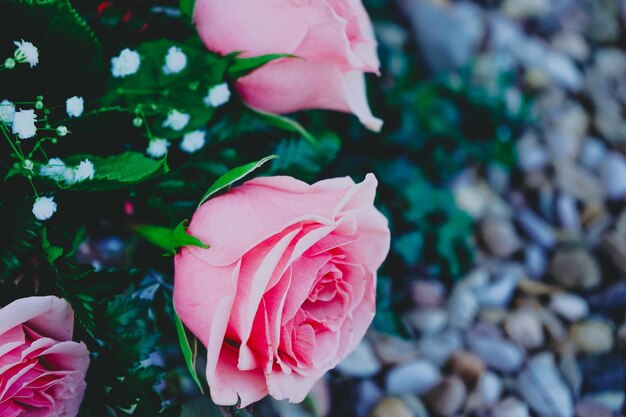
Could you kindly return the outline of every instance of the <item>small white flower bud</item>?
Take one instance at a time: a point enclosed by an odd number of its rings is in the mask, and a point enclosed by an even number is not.
[[[68,131],[67,127],[63,125],[61,125],[56,128],[56,132],[58,136],[63,137],[67,135]]]

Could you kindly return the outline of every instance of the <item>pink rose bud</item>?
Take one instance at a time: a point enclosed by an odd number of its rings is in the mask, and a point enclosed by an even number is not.
[[[279,53],[291,54],[298,57],[276,60],[238,80],[236,87],[243,98],[250,106],[272,113],[287,113],[305,109],[324,109],[354,113],[365,126],[378,132],[383,122],[372,115],[366,96],[364,72],[378,73],[380,65],[376,50],[377,46],[372,25],[368,15],[360,0],[196,0],[193,16],[199,35],[209,50],[223,54],[241,51],[242,58]]]
[[[354,350],[364,335],[375,314],[376,272],[389,252],[390,236],[387,220],[373,205],[377,183],[375,176],[369,173],[361,184],[355,184],[349,177],[330,179],[309,185],[290,177],[267,177],[251,180],[203,204],[194,215],[188,230],[212,248],[185,247],[175,259],[174,303],[181,319],[206,347],[208,352],[206,372],[212,398],[219,405],[233,405],[240,399],[243,407],[262,398],[269,393],[273,398],[301,402],[320,377]]]
[[[0,309],[0,416],[5,417],[30,416],[49,417],[75,417],[78,412],[86,386],[84,379],[89,365],[89,352],[84,344],[72,341],[74,317],[70,305],[64,300],[51,296],[19,299]]]

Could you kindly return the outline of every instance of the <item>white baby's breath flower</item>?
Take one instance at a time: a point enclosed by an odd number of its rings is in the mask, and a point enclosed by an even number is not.
[[[230,90],[227,83],[223,83],[213,87],[209,89],[208,95],[204,99],[204,104],[208,107],[218,107],[228,102],[230,98],[231,94]]]
[[[150,156],[154,158],[162,158],[167,152],[168,148],[171,144],[165,139],[159,138],[155,138],[150,141],[149,145],[146,150],[146,153]]]
[[[175,74],[180,72],[186,67],[187,63],[187,58],[181,48],[172,45],[169,49],[167,54],[165,58],[165,64],[162,69],[164,74]]]
[[[166,119],[161,126],[168,127],[174,130],[179,131],[185,128],[189,121],[190,117],[188,114],[180,112],[174,109],[170,111]]]
[[[138,52],[127,48],[121,51],[120,55],[111,59],[111,72],[113,76],[117,78],[122,78],[134,74],[138,71],[141,62],[141,58]]]
[[[84,110],[84,101],[83,97],[74,96],[66,100],[66,111],[69,117],[80,117]]]
[[[59,158],[51,158],[46,165],[41,166],[39,174],[44,177],[50,178],[58,182],[64,182],[69,185],[70,185],[76,182],[75,177],[75,171],[72,167],[67,167],[63,161]]]
[[[38,197],[33,205],[32,212],[35,217],[39,220],[43,221],[49,219],[55,213],[57,209],[57,205],[54,201],[53,197]]]
[[[15,113],[12,125],[12,133],[17,134],[20,139],[27,139],[35,136],[37,129],[35,125],[36,117],[34,110],[20,110]]]
[[[0,104],[0,121],[1,121],[8,125],[12,124],[15,114],[15,107],[13,103],[5,98]]]
[[[194,153],[200,149],[205,145],[206,141],[206,132],[200,130],[190,132],[184,135],[180,145],[181,150],[188,153]]]
[[[93,163],[87,159],[80,162],[78,166],[74,169],[75,173],[75,182],[79,182],[83,181],[87,179],[94,179],[95,171]]]
[[[32,67],[36,66],[39,61],[39,54],[38,50],[32,43],[22,40],[20,41],[15,41],[14,44],[17,48],[14,53],[14,57],[18,63],[28,63]]]
[[[67,168],[64,162],[59,158],[51,158],[46,165],[41,165],[39,174],[42,176],[51,178],[57,181],[61,181],[64,176],[64,172]]]

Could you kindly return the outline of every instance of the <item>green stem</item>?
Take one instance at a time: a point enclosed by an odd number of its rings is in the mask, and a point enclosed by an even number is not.
[[[131,109],[125,107],[119,106],[109,106],[105,107],[102,107],[82,114],[81,117],[84,117],[101,113],[109,111],[118,111],[128,113],[135,113],[135,111]],[[71,119],[68,117],[58,121],[58,124],[63,124]]]
[[[34,192],[36,198],[39,198],[39,196],[35,186],[31,178],[29,177],[28,176],[28,180]]]
[[[4,122],[0,122],[0,130],[2,130],[2,132],[7,141],[13,150],[16,156],[23,162],[25,158],[22,152],[15,145],[12,140],[10,135],[9,134],[8,129],[5,123]]]
[[[121,87],[116,90],[120,95],[138,95],[147,94],[164,95],[168,95],[170,91],[166,89],[164,90],[139,89],[133,89],[123,88]]]
[[[42,146],[45,141],[49,141],[55,138],[49,137],[42,137],[36,144],[28,155],[28,159],[32,158],[33,154],[39,149],[43,155],[46,159],[47,160],[49,159],[47,155]]]
[[[137,110],[137,114],[142,118],[146,131],[148,138],[151,142],[153,140],[153,136],[144,112],[143,111],[141,106],[139,106]]]

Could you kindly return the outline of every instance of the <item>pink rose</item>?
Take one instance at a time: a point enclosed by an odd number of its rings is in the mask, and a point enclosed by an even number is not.
[[[306,109],[324,109],[354,113],[364,125],[373,130],[379,131],[383,122],[372,115],[366,98],[364,72],[378,73],[379,65],[373,28],[367,13],[360,0],[196,0],[193,17],[199,34],[208,49],[223,54],[241,51],[244,57],[276,53],[288,53],[300,57],[277,60],[238,80],[237,87],[244,100],[253,107],[273,113],[286,113]]]
[[[72,342],[73,324],[74,318],[70,305],[64,300],[51,296],[19,299],[0,309],[0,417],[30,416],[35,417],[75,417],[78,412],[86,386],[84,379],[89,363],[89,352],[84,344]]]
[[[362,183],[356,184],[348,177],[326,180],[310,185],[289,177],[269,177],[253,179],[202,205],[194,215],[188,231],[211,246],[210,250],[194,247],[184,248],[175,259],[174,303],[181,319],[206,347],[208,352],[206,373],[213,400],[220,405],[234,405],[240,396],[242,407],[269,395],[299,403],[321,376],[354,350],[374,317],[376,272],[388,253],[390,237],[386,219],[373,205],[377,182],[371,173]]]

